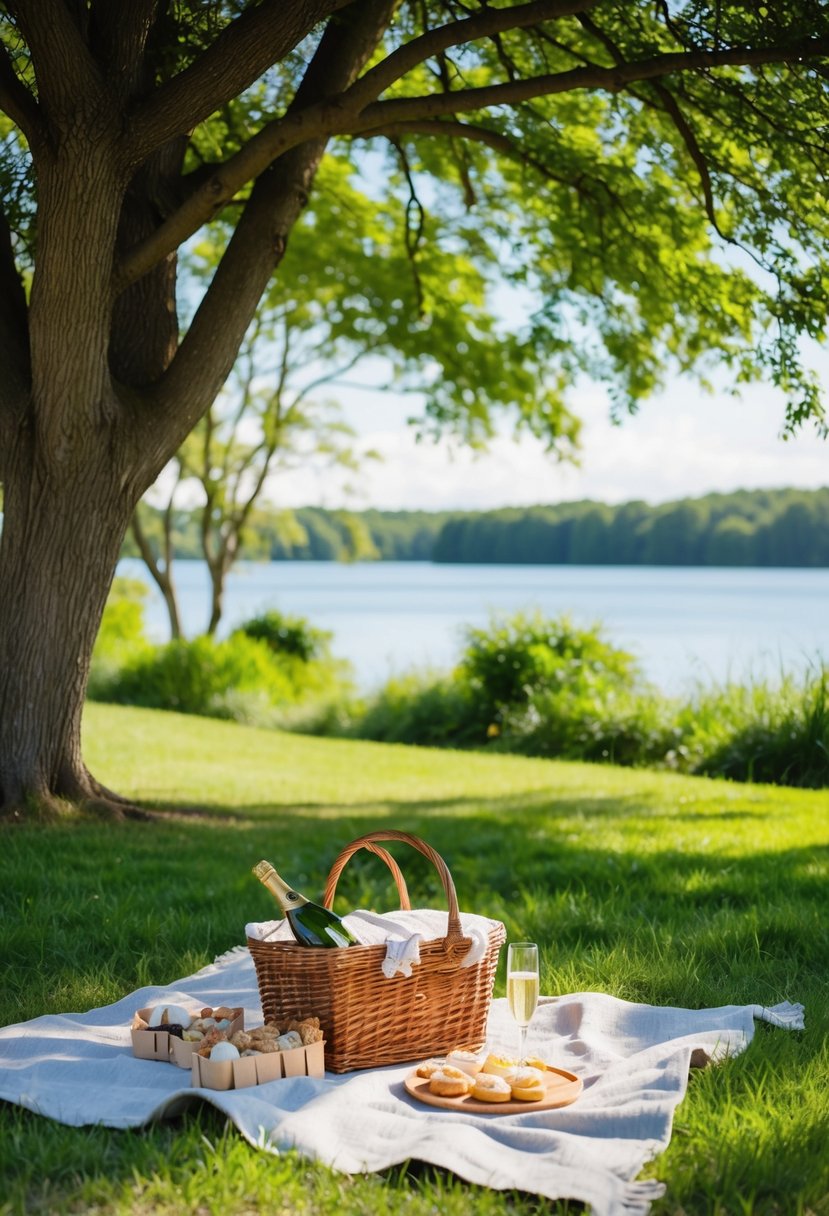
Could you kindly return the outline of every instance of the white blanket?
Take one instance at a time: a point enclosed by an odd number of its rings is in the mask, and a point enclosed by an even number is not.
[[[690,1065],[739,1053],[751,1041],[756,1018],[784,1027],[803,1028],[803,1007],[786,1003],[769,1009],[754,1004],[696,1011],[636,1005],[594,992],[542,999],[531,1024],[528,1048],[583,1077],[585,1089],[575,1104],[561,1109],[508,1115],[469,1115],[426,1107],[409,1097],[402,1086],[411,1064],[349,1074],[279,1080],[255,1088],[223,1092],[189,1088],[190,1075],[170,1064],[135,1059],[131,1053],[129,1026],[134,1011],[160,1000],[245,1006],[248,1026],[262,1022],[254,969],[248,951],[240,947],[172,987],[145,987],[113,1005],[81,1014],[49,1015],[0,1030],[0,1097],[67,1124],[128,1128],[177,1113],[195,1101],[208,1100],[229,1116],[252,1145],[273,1153],[289,1147],[347,1173],[381,1170],[413,1158],[450,1169],[465,1180],[498,1189],[521,1189],[554,1199],[567,1197],[587,1203],[595,1216],[643,1216],[664,1188],[654,1181],[633,1181],[643,1165],[669,1143],[674,1109],[685,1094]],[[491,1048],[514,1049],[515,1031],[504,1000],[493,1001],[488,1030]]]

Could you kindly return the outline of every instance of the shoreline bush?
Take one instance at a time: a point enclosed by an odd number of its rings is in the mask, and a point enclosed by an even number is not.
[[[431,676],[413,673],[388,680],[342,733],[358,738],[426,746],[484,749],[540,757],[655,768],[742,781],[819,788],[829,785],[829,669],[818,665],[800,681],[785,675],[776,687],[761,681],[698,689],[689,699],[669,698],[645,681],[630,655],[606,642],[599,627],[577,630],[566,617],[554,621],[522,615],[492,622],[487,630],[468,629],[461,660],[451,673]]]
[[[330,656],[330,635],[314,628],[301,618],[287,618],[273,611],[244,623],[223,642],[206,635],[155,645],[145,637],[142,600],[135,589],[144,587],[129,580],[116,580],[95,650],[89,690],[90,700],[220,718],[250,725],[332,733],[340,717],[337,707],[353,694],[350,664]]]
[[[207,637],[155,646],[144,636],[142,585],[117,579],[93,659],[89,699],[203,715],[319,736],[338,736],[409,745],[519,753],[528,756],[656,768],[741,781],[819,788],[829,786],[829,667],[817,662],[802,680],[783,675],[777,686],[762,681],[698,688],[689,698],[669,698],[645,681],[632,655],[608,642],[600,626],[578,628],[566,617],[546,619],[537,613],[492,619],[486,628],[467,628],[460,661],[451,672],[413,672],[393,677],[372,696],[357,698],[348,664],[331,656],[331,636],[303,620],[271,611],[245,622],[223,643]]]

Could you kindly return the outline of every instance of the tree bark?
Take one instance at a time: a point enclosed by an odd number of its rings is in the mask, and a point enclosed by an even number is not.
[[[133,164],[124,148],[124,96],[141,87],[142,22],[122,31],[99,24],[97,36],[118,53],[123,79],[113,87],[110,68],[91,55],[87,28],[73,27],[60,0],[19,0],[18,15],[38,73],[45,77],[38,96],[47,136],[35,151],[39,217],[37,258],[24,337],[15,332],[23,314],[17,287],[0,310],[0,339],[16,352],[7,389],[0,396],[0,438],[7,440],[3,463],[5,524],[0,542],[0,804],[6,813],[100,799],[105,793],[87,771],[81,754],[81,723],[91,655],[123,539],[137,502],[211,403],[233,365],[240,342],[304,204],[326,141],[304,143],[256,180],[233,239],[182,345],[176,352],[174,258],[160,265],[114,303],[111,288],[116,249],[152,230],[165,213],[184,149],[170,130]],[[324,36],[306,75],[304,94],[351,84],[387,25],[396,0],[360,0],[336,34]],[[0,278],[13,279],[8,232],[0,242]],[[291,7],[308,18],[314,6],[297,0]],[[198,71],[178,77],[180,88],[200,79]],[[270,0],[250,17],[277,10]],[[58,23],[62,37],[50,37],[51,21]]]
[[[0,796],[7,815],[36,806],[55,808],[55,798],[78,802],[101,799],[102,789],[86,770],[81,754],[81,722],[92,650],[133,503],[107,453],[90,449],[82,476],[59,477],[44,471],[31,438],[29,443],[20,442],[6,469],[4,524],[0,547]]]

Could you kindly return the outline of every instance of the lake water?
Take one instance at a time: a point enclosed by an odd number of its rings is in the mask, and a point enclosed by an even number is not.
[[[821,654],[829,660],[829,570],[624,567],[449,565],[383,562],[353,564],[289,562],[268,564],[240,563],[228,580],[221,636],[248,617],[268,608],[303,617],[334,634],[333,652],[352,662],[360,685],[369,689],[393,674],[415,667],[448,668],[459,655],[463,625],[485,625],[491,614],[538,608],[546,615],[569,614],[577,624],[603,623],[607,639],[637,654],[648,677],[667,692],[681,692],[697,681],[708,683],[803,670]],[[182,561],[176,567],[183,627],[190,637],[204,628],[207,618],[207,571],[202,562]],[[167,640],[169,631],[162,599],[153,585],[147,608],[147,629],[156,640]],[[122,560],[118,572],[150,581],[140,560]]]

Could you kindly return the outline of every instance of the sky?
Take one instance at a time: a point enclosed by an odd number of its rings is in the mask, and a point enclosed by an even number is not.
[[[484,455],[474,454],[446,441],[417,443],[414,430],[405,423],[413,402],[391,394],[349,388],[337,392],[345,418],[358,434],[357,446],[363,451],[376,450],[383,459],[365,462],[359,477],[347,477],[324,470],[281,473],[269,497],[280,507],[317,506],[358,509],[479,510],[589,498],[614,504],[638,498],[654,503],[744,488],[798,487],[811,489],[829,485],[829,444],[810,429],[787,441],[780,439],[784,410],[780,394],[763,385],[746,387],[740,400],[724,393],[709,397],[690,381],[677,381],[663,394],[644,404],[638,413],[613,426],[607,396],[600,387],[586,387],[572,402],[583,423],[581,461],[579,467],[554,461],[539,442],[525,438],[518,443],[506,427]],[[829,357],[823,355],[818,365],[829,385]]]

